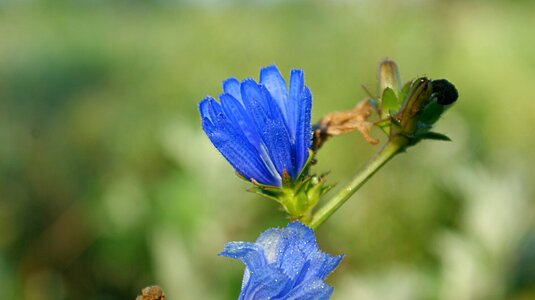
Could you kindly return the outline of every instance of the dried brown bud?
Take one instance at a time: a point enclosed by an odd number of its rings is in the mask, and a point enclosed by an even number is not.
[[[142,294],[137,296],[136,300],[165,300],[166,298],[164,293],[162,289],[158,286],[147,286],[149,287],[145,287],[142,291]]]

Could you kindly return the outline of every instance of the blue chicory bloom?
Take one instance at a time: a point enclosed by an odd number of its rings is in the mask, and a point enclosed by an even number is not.
[[[334,289],[324,282],[325,277],[335,269],[344,255],[336,256],[321,252],[318,248],[313,230],[296,221],[282,229],[272,228],[262,233],[255,243],[245,242],[231,242],[226,244],[224,249],[219,255],[241,260],[246,265],[239,299],[269,299],[273,300],[280,299],[329,299]]]
[[[229,78],[223,82],[223,93],[219,96],[220,104],[213,97],[207,97],[199,103],[199,109],[202,120],[202,127],[213,144],[237,171],[242,176],[248,180],[254,180],[261,184],[281,187],[284,171],[293,179],[297,178],[308,159],[312,133],[310,122],[312,99],[310,91],[304,84],[304,73],[300,70],[291,70],[289,88],[276,66],[272,65],[261,69],[259,84],[252,79],[246,79],[241,82],[234,78]]]

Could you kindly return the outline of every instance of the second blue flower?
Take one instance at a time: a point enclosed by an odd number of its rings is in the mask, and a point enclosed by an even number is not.
[[[247,79],[241,82],[234,78],[229,78],[223,82],[223,92],[219,97],[220,103],[211,97],[207,97],[199,103],[199,109],[202,119],[202,125],[205,132],[214,145],[236,170],[240,175],[249,180],[265,185],[281,187],[285,172],[293,179],[297,178],[308,160],[311,141],[311,127],[310,122],[312,99],[311,93],[304,83],[304,73],[300,70],[291,70],[289,87],[277,68],[273,65],[261,69],[259,84],[252,79]]]

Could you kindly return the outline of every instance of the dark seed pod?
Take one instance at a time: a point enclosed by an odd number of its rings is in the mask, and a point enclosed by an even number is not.
[[[437,103],[443,105],[448,105],[454,103],[458,98],[458,92],[454,85],[448,81],[444,79],[439,79],[431,81],[432,87],[432,92],[437,98]]]

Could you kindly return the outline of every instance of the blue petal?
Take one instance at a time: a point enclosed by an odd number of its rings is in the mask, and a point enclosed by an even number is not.
[[[250,271],[256,274],[258,270],[267,264],[267,262],[263,254],[263,249],[255,243],[245,242],[230,242],[225,245],[224,250],[217,255],[237,259],[243,262]]]
[[[253,146],[258,149],[263,142],[261,137],[256,129],[255,123],[251,119],[245,110],[242,105],[235,97],[230,94],[223,94],[219,96],[221,104],[223,110],[228,119],[234,124],[238,125],[238,126]]]
[[[310,128],[311,100],[311,93],[304,84],[304,76],[302,70],[292,70],[290,74],[289,89],[277,68],[273,65],[260,70],[260,85],[250,78],[240,83],[236,78],[229,78],[223,82],[224,93],[220,96],[221,104],[210,97],[203,99],[199,104],[199,109],[203,122],[203,127],[210,136],[211,141],[240,174],[249,179],[253,178],[261,184],[281,186],[282,182],[281,177],[285,169],[294,180],[301,171],[309,156],[308,150],[311,144],[312,133]],[[245,157],[239,159],[238,155],[241,150],[245,151]],[[247,158],[257,156],[250,162],[251,166],[247,166]],[[236,145],[232,145],[234,137]]]
[[[260,72],[260,78],[259,82],[266,87],[270,94],[277,104],[281,111],[286,121],[288,117],[287,104],[287,97],[288,93],[285,80],[280,73],[276,66],[273,65],[262,68]]]
[[[308,158],[309,154],[309,149],[311,145],[312,134],[310,121],[311,117],[312,96],[309,89],[306,86],[302,95],[301,99],[298,103],[298,110],[299,110],[297,126],[296,131],[296,136],[295,153],[297,169],[300,171],[304,166]]]
[[[267,119],[283,119],[280,109],[277,104],[275,105],[270,93],[264,86],[257,84],[253,79],[245,79],[241,85],[241,93],[244,106],[256,123],[259,130],[263,128]]]
[[[295,160],[292,154],[292,146],[289,140],[289,137],[286,131],[286,127],[282,120],[268,120],[266,126],[263,130],[264,132],[263,136],[271,158],[275,165],[279,174],[283,174],[284,169],[288,172],[292,178],[296,178]]]
[[[290,86],[289,99],[287,104],[289,129],[292,134],[292,139],[295,144],[297,126],[299,119],[300,113],[299,109],[299,105],[302,100],[302,94],[304,91],[304,73],[300,70],[292,70],[290,74]]]
[[[284,250],[281,252],[282,259],[280,263],[280,267],[287,276],[289,276],[292,281],[292,286],[296,284],[299,278],[300,279],[305,277],[300,275],[303,270],[304,270],[307,265],[307,259],[303,252],[299,249],[299,245],[292,243],[288,243]]]
[[[255,243],[239,242],[231,242],[226,244],[224,250],[218,255],[237,259],[243,262],[246,266],[246,268],[240,299],[268,299],[281,293],[287,287],[288,277],[273,266],[267,265],[263,249]]]
[[[268,263],[272,263],[276,261],[280,260],[280,252],[279,248],[284,247],[285,242],[282,237],[281,229],[275,228],[270,228],[261,234],[257,240],[256,239],[256,244],[259,244],[264,250],[264,255]]]
[[[322,266],[319,270],[317,274],[318,277],[323,279],[327,277],[330,273],[334,271],[341,261],[343,259],[344,255],[334,256],[330,254],[326,253],[323,253],[324,256],[323,261],[324,261]]]
[[[206,118],[209,119],[212,124],[214,123],[217,118],[216,114],[217,108],[215,110],[213,105],[218,106],[217,102],[212,97],[208,96],[203,99],[199,104],[198,108],[202,118]]]
[[[211,118],[209,110],[209,99],[212,97],[207,97],[205,98],[199,102],[198,107],[199,112],[201,116],[201,119],[207,118],[208,119],[213,123],[213,122],[211,119]]]
[[[277,108],[269,103],[270,99],[268,94],[263,91],[262,87],[252,80],[245,80],[241,86],[242,98],[246,107],[255,123],[266,145],[270,157],[277,170],[278,174],[283,174],[283,170],[287,170],[292,175],[296,174],[293,161],[295,161],[292,154],[292,146],[289,139],[286,126],[281,118]]]
[[[255,300],[262,299],[275,299],[276,296],[280,294],[286,294],[288,277],[282,273],[278,269],[271,265],[266,265],[250,276],[248,281],[242,289],[239,299]]]
[[[287,235],[295,239],[299,240],[299,244],[312,246],[317,247],[314,244],[316,240],[313,230],[309,227],[297,221],[295,221],[285,226],[285,231]]]
[[[299,242],[293,242],[298,245],[300,250],[304,253],[304,255],[308,256],[315,252],[319,251],[315,236],[313,230],[305,225],[296,221],[289,224],[285,229],[285,234],[286,238],[295,241]]]
[[[303,268],[301,276],[304,276],[303,280],[306,281],[312,278],[318,278],[323,279],[336,268],[344,256],[343,255],[337,256],[333,256],[327,253],[322,252],[318,247],[314,233],[310,228],[298,222],[293,222],[287,226],[287,230],[291,233],[292,239],[299,241],[298,245],[303,254],[305,255],[307,260],[311,262],[307,269]]]
[[[289,300],[325,300],[329,299],[334,289],[328,285],[321,280],[315,280],[306,282],[292,290],[289,294],[285,295],[282,299]]]
[[[316,278],[323,279],[335,269],[343,258],[343,255],[335,256],[325,253],[319,250],[313,230],[299,222],[293,222],[284,229],[284,239],[292,246],[287,246],[287,254],[281,256],[281,266],[285,271],[286,274],[293,278],[295,282],[306,281]],[[299,269],[299,272],[295,271]]]
[[[236,78],[233,77],[229,78],[223,82],[223,91],[226,93],[231,95],[241,103],[243,103],[241,96],[240,82],[236,79]]]
[[[334,256],[327,253],[324,253],[318,249],[308,255],[307,259],[313,263],[309,267],[309,268],[304,275],[304,281],[312,280],[310,279],[314,278],[325,279],[338,265],[341,261],[345,255]]]
[[[240,299],[277,299],[281,300],[292,299],[328,299],[332,293],[333,289],[322,281],[338,264],[342,256],[334,257],[328,254],[323,253],[318,249],[312,229],[298,222],[294,222],[282,229],[269,229],[262,234],[255,243],[228,243],[221,255],[232,257],[242,260],[247,265],[244,275]]]
[[[281,253],[280,266],[284,271],[292,280],[295,283],[303,279],[307,273],[310,266],[309,258],[308,257],[311,252],[318,251],[318,249],[312,229],[298,222],[293,222],[284,229],[283,238],[286,241],[284,249],[280,249]]]
[[[261,133],[264,127],[265,128],[269,115],[270,108],[268,102],[257,83],[250,79],[245,79],[241,84],[241,93],[244,106],[255,123],[257,128]]]
[[[247,140],[243,134],[239,132],[228,122],[223,114],[220,114],[215,121],[217,122],[214,124],[207,118],[203,118],[202,127],[213,144],[234,168],[240,174],[247,179],[255,179],[260,182],[264,182],[267,184],[274,185],[279,184],[269,173],[253,146]]]
[[[284,117],[280,108],[277,104],[274,104],[275,102],[272,96],[265,86],[261,85],[257,85],[259,86],[261,92],[266,100],[268,109],[268,114],[271,119],[277,120],[281,120],[285,125],[285,127],[287,127],[286,122],[284,119]]]
[[[272,159],[269,154],[268,146],[265,144],[263,136],[260,135],[257,125],[239,102],[232,96],[228,94],[222,94],[220,98],[225,115],[230,119],[232,123],[236,125],[245,136],[249,142],[253,145],[265,166],[271,179],[267,183],[257,178],[253,178],[260,183],[279,186],[281,185],[281,177]],[[263,112],[262,108],[257,108],[262,112]]]
[[[313,278],[319,278],[324,279],[339,263],[343,256],[339,256],[335,257],[321,252],[318,248],[313,230],[299,222],[293,222],[282,230],[278,229],[270,229],[263,233],[256,241],[264,250],[264,254],[268,263],[278,261],[279,266],[285,274],[289,276],[293,283],[296,283]]]

